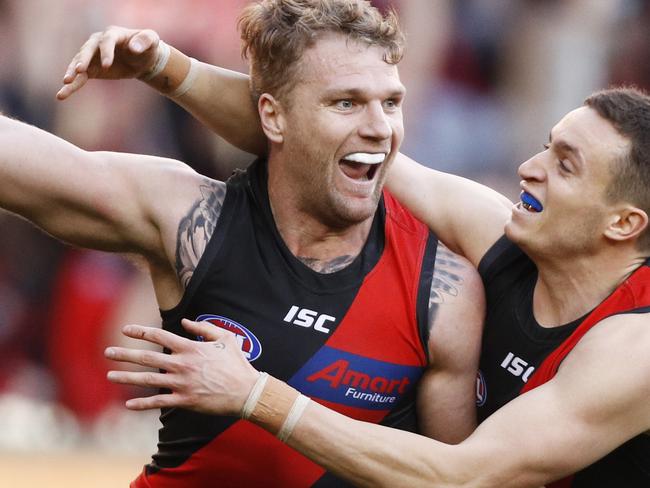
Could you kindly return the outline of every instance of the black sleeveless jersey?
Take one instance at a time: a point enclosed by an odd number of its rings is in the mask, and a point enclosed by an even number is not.
[[[331,274],[316,273],[290,253],[276,228],[268,202],[266,164],[259,160],[248,169],[233,176],[227,183],[227,190],[217,227],[178,307],[163,313],[163,328],[184,336],[180,318],[206,320],[235,334],[245,354],[255,367],[285,381],[318,402],[354,418],[410,430],[416,429],[414,387],[427,365],[427,313],[437,242],[426,226],[414,219],[388,192],[384,192],[367,241],[359,256],[346,268]],[[210,416],[176,408],[162,411],[158,452],[132,487],[264,487],[343,486],[347,485],[252,423],[229,417]]]
[[[478,418],[482,421],[524,391],[529,381],[536,386],[549,379],[555,372],[546,373],[543,381],[535,375],[541,373],[558,354],[566,355],[584,333],[603,318],[615,313],[650,313],[650,269],[647,262],[629,278],[626,284],[634,292],[633,299],[627,299],[630,292],[622,290],[623,285],[609,298],[586,316],[566,325],[550,328],[541,327],[534,318],[532,304],[533,292],[537,277],[537,268],[527,255],[504,236],[488,251],[481,261],[479,269],[486,290],[487,310],[477,386]],[[622,486],[632,488],[650,487],[650,436],[640,435],[624,444],[604,458],[568,479],[548,486],[553,488],[563,486],[592,488]],[[555,368],[560,364],[558,358]]]

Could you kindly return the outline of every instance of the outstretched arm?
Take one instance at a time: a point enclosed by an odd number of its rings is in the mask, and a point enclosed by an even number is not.
[[[24,217],[55,237],[75,245],[109,251],[137,253],[147,258],[157,289],[160,307],[175,306],[183,290],[182,279],[194,269],[195,257],[203,247],[195,242],[193,232],[199,232],[190,226],[185,231],[182,224],[191,219],[190,211],[213,193],[223,191],[223,184],[203,177],[184,164],[170,159],[122,153],[85,151],[53,135],[28,125],[0,115],[0,207]]]
[[[490,417],[464,442],[453,447],[418,435],[350,419],[310,400],[302,414],[292,406],[306,404],[296,400],[300,394],[284,383],[269,377],[262,389],[261,377],[243,357],[234,336],[209,324],[184,321],[185,327],[192,333],[205,337],[209,342],[193,342],[154,328],[128,326],[123,330],[128,336],[146,340],[170,348],[172,355],[121,348],[108,348],[106,354],[109,358],[166,370],[167,374],[111,371],[108,379],[120,383],[169,388],[173,393],[127,401],[128,408],[139,409],[179,406],[213,414],[243,415],[274,434],[288,435],[288,444],[334,473],[360,486],[438,486],[535,487],[559,479],[592,463],[629,439],[650,428],[650,379],[645,373],[650,366],[647,350],[650,340],[649,315],[618,316],[607,319],[587,334],[565,360],[554,379],[512,401]]]

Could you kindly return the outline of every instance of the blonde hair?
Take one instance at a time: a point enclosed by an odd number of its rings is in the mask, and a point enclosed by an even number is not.
[[[391,10],[385,16],[367,0],[260,0],[246,7],[240,16],[238,24],[242,42],[242,56],[250,61],[251,90],[254,101],[263,93],[269,93],[279,99],[284,98],[296,82],[299,62],[305,50],[314,45],[321,35],[331,33],[339,33],[345,35],[351,40],[385,48],[384,61],[390,64],[396,64],[402,59],[404,48],[404,36],[399,26],[396,14]]]

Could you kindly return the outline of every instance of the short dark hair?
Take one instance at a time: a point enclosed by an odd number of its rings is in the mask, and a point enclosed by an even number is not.
[[[630,140],[630,148],[627,154],[614,163],[612,168],[613,178],[606,190],[607,197],[613,202],[624,200],[629,201],[643,210],[650,216],[650,96],[640,89],[633,87],[618,87],[604,90],[591,94],[583,104],[597,111],[599,115],[611,123],[618,133]],[[650,231],[647,227],[638,240],[640,250],[650,250]]]
[[[242,42],[242,56],[250,60],[251,90],[255,102],[263,92],[281,99],[296,83],[298,61],[306,49],[314,45],[320,36],[329,33],[342,33],[350,39],[385,48],[384,60],[390,64],[396,64],[402,59],[405,39],[393,10],[384,15],[367,0],[260,0],[246,7],[241,14],[238,24]]]

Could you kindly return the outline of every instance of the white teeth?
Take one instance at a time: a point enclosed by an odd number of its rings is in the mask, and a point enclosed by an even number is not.
[[[386,154],[384,153],[365,153],[360,152],[356,153],[353,153],[346,156],[342,159],[359,163],[366,164],[377,164],[381,163],[385,160]]]

